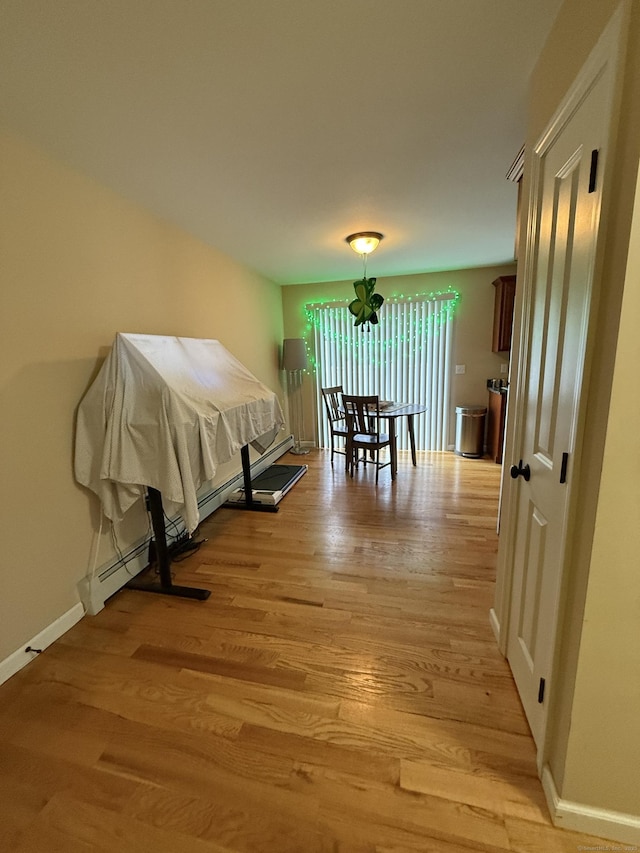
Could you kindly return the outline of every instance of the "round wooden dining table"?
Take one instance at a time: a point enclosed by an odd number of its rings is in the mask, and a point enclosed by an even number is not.
[[[393,474],[397,473],[397,433],[396,422],[399,418],[406,417],[410,444],[412,462],[415,467],[417,463],[416,454],[414,424],[414,416],[428,411],[426,405],[413,403],[394,403],[391,405],[384,405],[381,402],[379,412],[380,417],[388,420],[389,426],[389,432]]]

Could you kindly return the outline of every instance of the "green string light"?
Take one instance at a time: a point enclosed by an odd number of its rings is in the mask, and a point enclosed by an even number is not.
[[[306,304],[304,311],[307,320],[304,337],[310,371],[315,373],[317,369],[316,358],[308,339],[312,331],[317,330],[324,339],[332,343],[354,347],[356,358],[372,344],[379,347],[386,360],[377,363],[387,366],[387,359],[396,352],[399,347],[412,342],[419,353],[423,349],[423,344],[430,333],[438,334],[441,325],[454,316],[460,301],[460,293],[452,288],[448,289],[407,295],[397,294],[386,298],[386,305],[402,303],[441,302],[440,308],[428,317],[426,321],[421,320],[414,324],[406,334],[398,333],[372,342],[369,337],[363,337],[362,330],[353,329],[348,325],[346,334],[338,333],[327,327],[317,309],[326,308],[331,318],[335,318],[338,313],[348,308],[347,300],[320,300]],[[375,334],[381,334],[386,324],[385,312],[382,312]]]

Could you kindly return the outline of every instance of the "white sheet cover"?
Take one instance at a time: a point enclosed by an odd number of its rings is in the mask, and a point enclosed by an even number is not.
[[[75,451],[75,474],[77,481],[99,495],[106,517],[115,522],[145,493],[145,485],[160,490],[166,511],[181,514],[190,533],[199,523],[197,491],[203,483],[214,479],[218,465],[231,459],[247,443],[264,453],[285,421],[277,395],[259,381],[217,340],[118,333],[106,361],[80,404],[77,419]]]

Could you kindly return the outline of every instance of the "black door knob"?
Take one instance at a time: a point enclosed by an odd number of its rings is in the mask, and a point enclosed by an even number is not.
[[[530,479],[530,468],[527,463],[523,468],[522,460],[520,460],[518,465],[512,465],[510,469],[510,476],[515,480],[521,475],[527,483]]]

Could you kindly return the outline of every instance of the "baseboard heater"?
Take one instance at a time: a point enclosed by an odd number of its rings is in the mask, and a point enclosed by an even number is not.
[[[126,553],[111,559],[97,570],[93,576],[83,578],[78,585],[79,594],[86,613],[94,615],[104,608],[104,602],[122,588],[149,565],[149,546],[152,537],[148,532],[143,538],[134,543]],[[201,521],[206,518],[221,506],[225,504],[233,493],[238,491],[244,480],[242,471],[229,480],[199,497],[198,506]],[[277,460],[294,445],[293,437],[289,435],[251,464],[252,483]],[[169,545],[186,532],[184,521],[178,516],[170,519],[167,525],[167,541]],[[283,467],[302,467],[300,466],[279,466]]]

